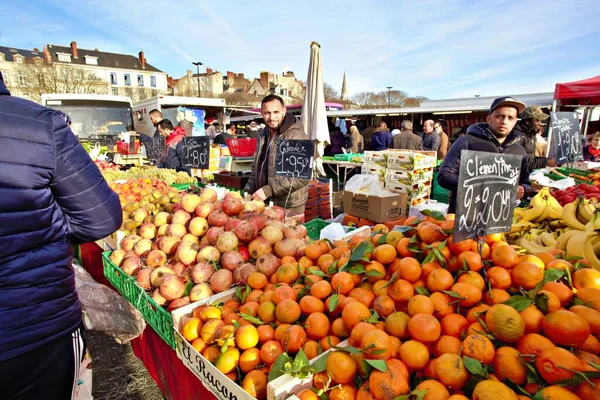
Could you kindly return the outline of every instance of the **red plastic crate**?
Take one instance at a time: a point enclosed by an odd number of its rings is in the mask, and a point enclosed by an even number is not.
[[[118,143],[117,141],[117,152],[124,155],[134,154],[138,154],[140,149],[140,143],[139,141],[135,141],[134,148],[135,146],[135,152],[130,154],[129,149],[129,143],[127,143],[123,141],[119,141]]]
[[[229,138],[225,140],[232,156],[237,157],[246,157],[254,155],[256,151],[257,138]]]

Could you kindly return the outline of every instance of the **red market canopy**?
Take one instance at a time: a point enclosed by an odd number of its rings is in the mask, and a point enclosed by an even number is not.
[[[585,103],[597,104],[600,97],[600,76],[596,76],[591,78],[573,82],[563,83],[556,83],[554,98],[555,100],[566,99],[584,99],[589,101]]]

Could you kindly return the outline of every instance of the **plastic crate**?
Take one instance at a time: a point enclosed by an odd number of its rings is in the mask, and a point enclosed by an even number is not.
[[[319,218],[316,218],[307,223],[303,224],[307,230],[307,236],[313,240],[320,240],[320,232],[327,226],[331,224]]]
[[[176,188],[179,191],[184,191],[189,190],[192,184],[190,183],[184,183],[180,184],[174,183],[169,186]]]
[[[136,140],[134,146],[134,153],[130,153],[129,148],[129,143],[122,141],[117,142],[117,152],[124,155],[137,154],[139,153],[140,147],[140,142]]]
[[[439,202],[442,202],[448,204],[449,202],[450,191],[441,187],[437,180],[438,173],[439,172],[435,171],[433,176],[432,187],[431,198]]]
[[[246,157],[253,156],[256,151],[257,138],[227,138],[226,141],[228,148],[230,152],[233,157]]]
[[[104,252],[102,255],[104,270],[104,274],[107,279],[120,294],[132,304],[135,308],[139,310],[146,321],[168,345],[175,349],[176,344],[173,329],[173,320],[171,314],[155,302],[137,283],[134,278],[126,274],[109,259],[111,252]]]

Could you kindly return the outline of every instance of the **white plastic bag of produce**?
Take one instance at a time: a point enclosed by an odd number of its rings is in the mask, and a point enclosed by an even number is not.
[[[320,235],[320,239],[327,239],[333,241],[338,239],[345,235],[345,231],[343,226],[339,223],[332,223],[321,230]]]
[[[73,263],[75,274],[77,293],[83,309],[83,321],[84,327],[88,330],[101,331],[114,338],[117,342],[122,344],[130,341],[141,335],[146,325],[141,313],[136,309],[126,300],[113,290],[95,281],[88,272],[76,263]]]
[[[397,195],[389,190],[384,189],[381,183],[376,175],[369,175],[357,174],[352,177],[346,182],[345,186],[345,190],[357,194],[361,194],[379,196],[392,196]]]

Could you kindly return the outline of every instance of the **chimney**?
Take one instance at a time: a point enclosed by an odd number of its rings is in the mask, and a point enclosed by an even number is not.
[[[139,53],[139,60],[143,70],[144,68],[145,70],[146,60],[144,56],[144,53],[145,52],[141,51]]]
[[[206,68],[206,74],[209,75],[213,73],[213,70],[210,68]]]
[[[227,80],[231,81],[230,82],[230,85],[233,84],[233,83],[235,79],[235,74],[233,72],[229,71],[227,71]]]
[[[187,70],[187,75],[188,77],[192,77],[192,71],[191,70]]]
[[[240,73],[239,76],[241,79],[245,79],[244,74],[245,73]]]
[[[264,71],[260,73],[260,81],[263,88],[268,90],[269,86],[269,73]]]
[[[39,52],[39,49],[37,48],[33,48],[34,53],[35,52]]]
[[[48,64],[52,63],[52,60],[51,55],[46,46],[43,46],[43,50],[44,56],[45,59]]]
[[[71,52],[74,59],[78,58],[77,47],[77,43],[74,41],[72,41],[70,45],[71,49]]]

